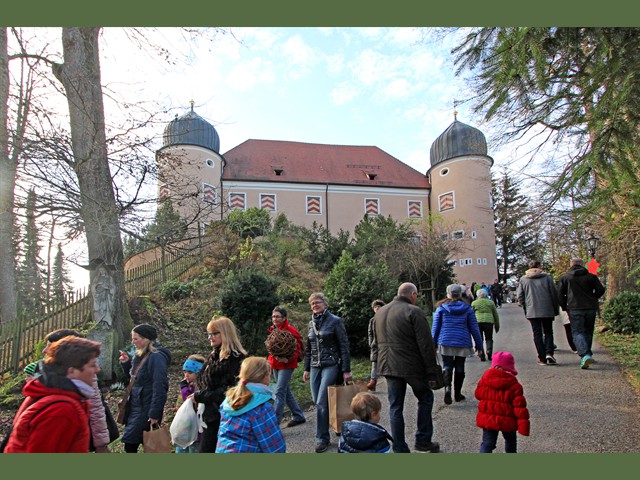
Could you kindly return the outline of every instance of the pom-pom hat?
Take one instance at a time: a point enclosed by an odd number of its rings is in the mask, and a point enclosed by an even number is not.
[[[492,367],[499,367],[509,372],[516,376],[518,372],[515,368],[515,362],[514,358],[512,354],[508,352],[494,352],[492,355]]]

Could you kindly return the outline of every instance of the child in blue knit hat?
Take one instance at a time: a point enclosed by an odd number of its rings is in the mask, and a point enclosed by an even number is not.
[[[175,410],[176,412],[189,395],[192,395],[195,391],[195,385],[196,379],[206,360],[202,355],[195,354],[189,356],[183,365],[184,378],[180,383],[180,394],[176,402]],[[199,435],[197,441],[185,448],[176,445],[176,453],[199,453]],[[196,403],[193,407],[197,407]]]

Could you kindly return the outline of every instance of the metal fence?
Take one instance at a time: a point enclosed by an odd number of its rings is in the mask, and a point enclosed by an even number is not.
[[[80,329],[88,324],[91,320],[92,301],[89,289],[85,287],[69,294],[63,299],[51,302],[42,315],[31,317],[19,315],[15,322],[1,325],[0,340],[0,375],[10,372],[16,372],[35,359],[38,345],[50,331],[62,328]],[[137,296],[156,291],[165,281],[184,278],[199,265],[202,246],[198,248],[188,249],[186,253],[165,253],[164,260],[160,258],[144,265],[125,271],[125,288],[128,296]]]

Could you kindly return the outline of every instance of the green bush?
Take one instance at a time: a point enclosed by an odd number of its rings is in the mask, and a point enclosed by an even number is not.
[[[193,292],[193,284],[190,282],[182,282],[179,280],[169,280],[160,287],[159,293],[161,298],[165,300],[171,300],[176,301],[185,298],[189,297]]]
[[[614,331],[618,333],[631,334],[635,334],[640,333],[640,293],[636,292],[623,292],[607,301],[604,306],[602,316],[603,321]]]
[[[224,285],[218,292],[219,296],[220,309],[224,315],[231,319],[239,331],[242,343],[247,352],[252,355],[263,355],[267,352],[264,343],[268,334],[267,330],[271,323],[271,313],[274,307],[280,303],[276,292],[277,282],[270,276],[258,270],[249,269],[231,273],[228,277]]]

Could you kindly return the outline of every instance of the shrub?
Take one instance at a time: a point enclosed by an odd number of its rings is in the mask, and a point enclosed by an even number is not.
[[[267,353],[264,343],[268,334],[267,330],[271,323],[271,313],[274,307],[280,303],[276,292],[277,282],[271,277],[260,271],[249,269],[231,273],[224,285],[219,291],[219,298],[220,308],[223,314],[231,319],[239,331],[244,348],[252,355],[259,355]]]
[[[640,293],[636,292],[623,292],[607,301],[604,306],[602,316],[603,321],[614,331],[618,333],[630,334],[634,334],[640,333]]]
[[[182,282],[179,280],[169,280],[163,284],[160,288],[160,297],[165,300],[171,300],[176,301],[191,296],[193,289],[193,284],[189,282]]]

